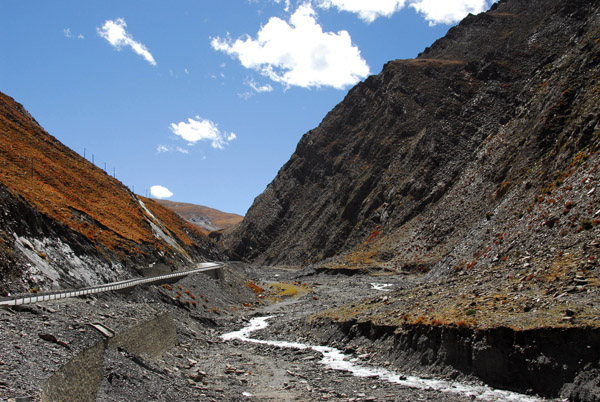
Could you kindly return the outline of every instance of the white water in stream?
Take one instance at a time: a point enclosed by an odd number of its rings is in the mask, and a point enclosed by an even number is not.
[[[425,379],[414,376],[403,376],[387,369],[362,366],[348,360],[349,356],[334,348],[325,346],[314,346],[296,342],[278,341],[271,341],[255,339],[249,337],[251,333],[266,328],[269,320],[275,316],[253,318],[248,325],[241,330],[221,335],[224,341],[236,339],[246,342],[271,346],[280,348],[303,349],[309,349],[321,353],[323,357],[321,363],[332,369],[349,372],[358,377],[378,378],[384,381],[398,384],[405,387],[420,389],[426,389],[459,394],[465,396],[471,396],[484,401],[523,401],[528,402],[541,401],[541,399],[508,391],[498,390],[482,385],[471,385],[435,379]]]

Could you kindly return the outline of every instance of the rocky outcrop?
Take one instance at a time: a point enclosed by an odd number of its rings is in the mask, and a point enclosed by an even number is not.
[[[481,255],[502,259],[510,249],[508,241],[497,238],[507,232],[524,240],[521,253],[535,253],[592,241],[592,232],[574,233],[573,223],[561,218],[568,197],[580,198],[589,191],[585,186],[563,191],[555,205],[546,205],[542,214],[532,200],[546,196],[571,177],[574,183],[589,177],[596,179],[593,169],[600,130],[598,95],[600,43],[599,1],[507,0],[496,3],[488,13],[468,17],[415,59],[390,61],[381,72],[352,88],[344,100],[327,115],[320,126],[304,135],[292,156],[262,195],[258,196],[242,223],[224,235],[224,246],[231,255],[258,263],[339,266],[376,266],[416,272],[441,271],[483,261]],[[580,227],[580,221],[592,221],[600,205],[594,197],[577,215],[575,226]],[[543,214],[553,228],[540,239],[538,221]]]

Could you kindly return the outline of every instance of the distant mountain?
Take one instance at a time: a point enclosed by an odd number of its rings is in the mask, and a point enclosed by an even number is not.
[[[0,216],[0,293],[42,288],[80,286],[128,277],[136,274],[141,269],[159,262],[173,268],[187,265],[199,260],[219,258],[220,254],[209,239],[196,228],[153,200],[134,195],[128,188],[101,169],[68,148],[46,132],[24,108],[7,95],[0,93]]]
[[[199,227],[207,232],[215,231],[232,227],[242,221],[243,216],[231,213],[227,213],[211,208],[204,206],[187,203],[176,202],[167,200],[154,200],[158,203],[172,210],[187,221]]]

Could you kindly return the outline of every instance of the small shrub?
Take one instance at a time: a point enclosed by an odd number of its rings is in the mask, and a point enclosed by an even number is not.
[[[419,316],[415,321],[414,324],[424,324],[426,320],[425,319],[423,316]]]
[[[470,309],[466,311],[466,315],[469,316],[471,316],[476,314],[476,310],[474,309]]]
[[[248,286],[254,293],[259,294],[263,293],[264,291],[261,287],[257,285],[252,282],[248,282]]]

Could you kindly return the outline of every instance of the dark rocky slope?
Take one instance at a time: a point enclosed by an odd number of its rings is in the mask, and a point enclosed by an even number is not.
[[[334,108],[317,128],[304,135],[290,159],[262,195],[256,198],[243,223],[225,236],[225,246],[233,256],[261,263],[312,264],[329,260],[334,265],[373,265],[394,268],[429,270],[442,262],[446,268],[461,259],[470,264],[474,249],[491,247],[497,256],[503,249],[493,246],[510,218],[525,238],[530,231],[527,222],[535,218],[529,209],[536,195],[542,196],[567,176],[581,173],[579,162],[595,155],[598,142],[599,13],[597,1],[507,0],[494,5],[488,13],[468,17],[414,60],[398,60],[387,63],[382,72],[351,89],[344,101]],[[562,243],[561,229],[553,230],[546,239]],[[548,206],[557,217],[562,216],[563,204]],[[469,244],[457,249],[468,234]],[[532,251],[543,245],[532,241]],[[582,220],[593,218],[578,212]],[[568,242],[579,242],[578,238],[569,237]]]
[[[444,366],[485,379],[490,384],[552,396],[564,395],[572,400],[598,401],[598,354],[592,353],[600,325],[600,188],[600,1],[503,0],[486,13],[468,17],[415,59],[388,62],[381,73],[356,86],[324,119],[320,126],[303,136],[294,154],[251,208],[242,223],[224,235],[225,248],[235,258],[244,258],[257,264],[311,265],[323,270],[370,270],[406,274],[405,285],[382,296],[325,311],[313,319],[309,333],[323,342],[345,344],[360,339],[400,368],[407,361],[431,371]],[[533,379],[542,376],[556,380]]]
[[[136,274],[141,269],[160,262],[166,271],[207,259],[220,259],[219,253],[208,238],[175,214],[152,200],[136,196],[119,181],[63,145],[44,130],[22,106],[6,95],[0,93],[0,213],[0,294],[58,287],[76,287],[122,279]]]

